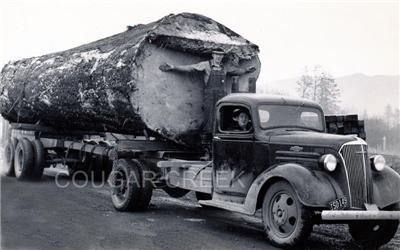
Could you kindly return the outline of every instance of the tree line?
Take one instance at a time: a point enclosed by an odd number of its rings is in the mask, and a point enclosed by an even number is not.
[[[365,122],[367,138],[367,141],[371,150],[373,151],[398,155],[400,155],[400,108],[394,108],[390,105],[387,105],[384,112],[382,116],[369,116],[367,111],[364,111],[361,117]]]
[[[322,67],[318,65],[311,69],[306,68],[304,72],[299,78],[297,82],[297,92],[300,97],[312,100],[320,104],[326,114],[345,114],[344,110],[340,108],[340,90],[337,85],[333,76],[322,68]],[[400,155],[400,109],[387,105],[381,116],[370,117],[365,110],[363,114],[359,114],[359,118],[364,120],[366,133],[367,137],[367,141],[371,151]]]

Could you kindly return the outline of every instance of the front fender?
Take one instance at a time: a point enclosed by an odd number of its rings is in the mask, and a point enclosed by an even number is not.
[[[329,206],[329,202],[343,196],[343,192],[333,179],[326,173],[322,171],[312,171],[298,164],[290,163],[278,165],[272,169],[268,169],[259,175],[252,184],[246,197],[245,206],[246,210],[255,212],[257,208],[257,202],[259,198],[263,198],[264,190],[263,188],[276,178],[285,179],[291,184],[296,192],[301,203],[306,206],[324,208]]]
[[[387,167],[380,172],[373,171],[372,177],[373,187],[373,202],[381,209],[400,201],[400,175],[395,171],[391,168]]]

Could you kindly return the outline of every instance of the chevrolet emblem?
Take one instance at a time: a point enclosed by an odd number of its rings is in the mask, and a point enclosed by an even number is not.
[[[291,148],[290,146],[290,151],[299,152],[303,150],[303,147],[297,146],[292,146]]]

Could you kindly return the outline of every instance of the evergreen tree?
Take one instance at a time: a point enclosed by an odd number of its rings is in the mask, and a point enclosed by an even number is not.
[[[392,127],[392,119],[394,115],[393,112],[392,106],[389,103],[387,106],[386,104],[384,115],[386,123],[389,128]]]
[[[398,108],[396,108],[394,112],[394,124],[396,127],[400,126],[400,109]]]
[[[339,99],[340,91],[336,83],[334,78],[327,72],[323,70],[321,66],[315,66],[312,72],[311,72],[306,68],[305,72],[300,78],[297,82],[299,95],[303,98],[309,99],[315,101],[321,105],[326,113],[333,113],[337,112],[338,108]]]

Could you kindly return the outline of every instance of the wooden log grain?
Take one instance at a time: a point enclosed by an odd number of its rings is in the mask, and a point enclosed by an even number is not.
[[[177,65],[191,64],[209,59],[212,51],[218,49],[235,54],[240,58],[240,67],[256,66],[257,71],[239,78],[240,85],[246,90],[249,78],[256,79],[259,73],[258,47],[214,20],[197,14],[183,13],[176,15],[170,15],[152,23],[130,27],[125,32],[65,51],[11,62],[2,67],[0,81],[0,114],[10,122],[37,123],[59,128],[115,132],[142,135],[144,130],[153,135],[160,136],[184,145],[193,146],[198,143],[198,135],[205,119],[203,97],[204,84],[201,76],[190,74],[173,74],[160,71],[159,65],[165,62]]]

